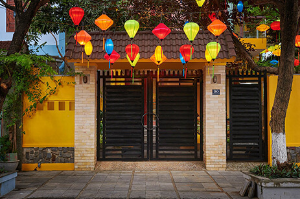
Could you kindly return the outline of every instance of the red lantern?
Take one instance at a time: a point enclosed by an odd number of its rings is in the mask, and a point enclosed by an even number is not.
[[[138,46],[135,44],[130,44],[126,46],[125,50],[127,54],[131,61],[134,61],[136,57],[139,52],[139,46]]]
[[[104,57],[105,59],[109,61],[112,66],[114,65],[112,64],[116,63],[114,62],[120,58],[120,56],[114,49],[111,54],[112,55],[108,55],[107,52]],[[111,79],[113,76],[113,71],[111,68]]]
[[[280,30],[280,21],[275,21],[273,22],[272,22],[270,26],[272,30],[276,31]]]
[[[209,13],[209,17],[212,22],[216,20],[216,14],[214,13],[210,14]]]
[[[84,15],[84,10],[82,8],[78,7],[73,7],[69,10],[69,14],[74,24],[78,26],[82,19]]]
[[[294,67],[298,66],[300,62],[299,61],[298,59],[294,59]]]
[[[190,59],[191,56],[194,52],[194,47],[191,46],[193,45],[182,45],[180,48],[180,52],[184,59],[186,63],[191,60]],[[191,49],[192,47],[192,51]]]
[[[299,48],[300,46],[300,35],[297,35],[295,39],[295,46]]]
[[[166,26],[165,24],[161,23],[154,29],[153,29],[152,33],[158,37],[161,41],[171,32],[171,29]]]
[[[114,61],[118,60],[120,57],[120,56],[114,49],[112,53],[110,56],[106,53],[104,57],[105,59],[109,61],[109,59],[112,65],[116,62]]]
[[[187,69],[187,64],[190,59],[191,59],[192,55],[194,52],[194,47],[191,45],[182,45],[180,48],[180,52],[186,63],[185,66],[186,66],[185,77],[186,79]]]

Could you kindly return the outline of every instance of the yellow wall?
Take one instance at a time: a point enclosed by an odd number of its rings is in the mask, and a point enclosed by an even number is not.
[[[48,100],[44,102],[41,106],[43,110],[38,110],[29,117],[26,114],[23,118],[23,129],[25,133],[23,137],[23,147],[74,147],[74,104],[75,91],[73,81],[74,83],[74,77],[66,77],[58,76],[54,79],[62,79],[62,85],[58,87],[57,92],[53,95],[50,96]],[[53,81],[48,77],[44,77],[42,82],[49,82],[51,86],[55,85]],[[28,105],[28,101],[26,95],[24,98],[24,110]],[[59,110],[59,102],[61,105],[65,104],[65,110]],[[54,110],[48,110],[50,104],[54,102]]]
[[[255,44],[254,50],[255,49],[266,49],[266,45],[267,39],[265,38],[241,38],[241,39],[244,43],[248,43]]]
[[[291,95],[287,112],[285,125],[286,137],[286,143],[288,147],[300,147],[300,139],[299,126],[300,110],[300,106],[299,101],[300,103],[300,75],[294,75]],[[277,82],[278,76],[268,76],[268,123],[270,122],[271,114],[271,110],[274,102],[275,94],[277,86]],[[272,151],[271,148],[271,131],[269,126],[269,132],[268,136],[269,144],[268,148],[269,154],[268,160],[270,164],[271,162]]]

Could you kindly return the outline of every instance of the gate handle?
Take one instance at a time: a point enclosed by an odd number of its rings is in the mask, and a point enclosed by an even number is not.
[[[154,115],[156,119],[156,124],[158,124],[159,118],[156,114],[152,113],[148,113],[148,112],[144,114],[141,119],[141,125],[142,125],[144,129],[148,130],[152,130],[156,127],[154,127],[150,129],[149,128],[144,126],[144,119],[145,115]],[[158,127],[158,125],[155,126]]]

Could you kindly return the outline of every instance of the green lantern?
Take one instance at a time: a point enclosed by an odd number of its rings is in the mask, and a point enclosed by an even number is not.
[[[217,56],[221,49],[221,45],[219,43],[215,42],[211,42],[206,45],[206,49],[209,53],[213,61],[215,60]]]
[[[206,45],[206,49],[209,53],[213,61],[215,60],[218,55],[218,53],[219,53],[221,49],[221,45],[219,43],[215,42],[211,42]],[[213,66],[212,78],[214,78],[214,63]]]
[[[139,23],[135,20],[127,20],[124,25],[124,27],[130,38],[133,39],[135,36],[139,28]]]
[[[194,40],[199,31],[199,25],[193,22],[191,22],[187,23],[184,27],[184,31],[190,42],[192,43]]]

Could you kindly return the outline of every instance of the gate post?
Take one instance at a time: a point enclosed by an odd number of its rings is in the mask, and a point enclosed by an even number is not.
[[[92,66],[88,68],[85,66],[75,66],[75,72],[81,72],[84,74],[75,76],[75,82],[76,80],[75,89],[75,137],[74,158],[75,170],[94,170],[96,162],[96,157],[97,147],[96,141],[97,135],[96,131],[97,129],[97,125],[96,121],[97,113],[96,109],[97,105],[96,100],[97,71],[96,67]]]
[[[207,170],[226,170],[226,73],[225,66],[218,65],[220,66],[215,66],[214,73],[217,78],[214,84],[211,72],[208,76],[208,67],[206,66],[204,71],[203,78],[203,119],[204,131],[203,135],[204,153],[204,159],[205,165]],[[210,65],[210,71],[212,71],[212,67]]]

